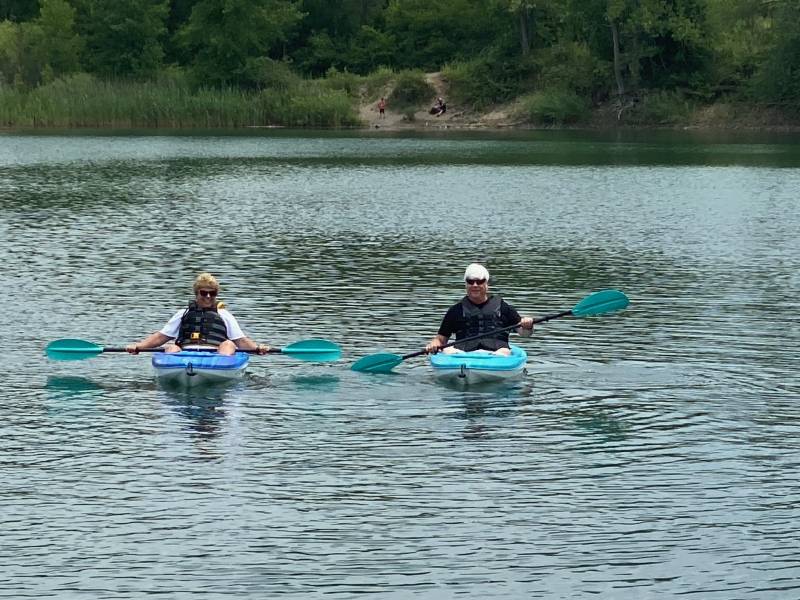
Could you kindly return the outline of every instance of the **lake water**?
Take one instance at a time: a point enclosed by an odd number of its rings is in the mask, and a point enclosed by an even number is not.
[[[627,598],[783,599],[800,597],[800,386],[798,382],[800,267],[800,146],[797,138],[717,138],[685,134],[597,135],[558,133],[402,135],[260,131],[249,134],[0,134],[0,283],[6,295],[4,417],[0,430],[0,598],[454,598]],[[519,343],[529,351],[528,374],[515,385],[462,391],[435,384],[424,357],[406,360],[390,375],[355,373],[348,366],[367,353],[419,351],[435,332],[446,308],[463,294],[463,268],[474,260],[488,264],[494,287],[524,315],[540,316],[568,309],[592,291],[616,287],[632,299],[629,309],[597,318],[553,320]],[[246,380],[228,387],[184,393],[157,387],[146,355],[105,354],[85,361],[52,362],[42,355],[47,342],[71,336],[114,347],[143,338],[190,299],[192,278],[203,269],[220,276],[223,298],[251,338],[279,346],[316,336],[340,343],[345,355],[335,363],[307,363],[284,356],[253,357]]]

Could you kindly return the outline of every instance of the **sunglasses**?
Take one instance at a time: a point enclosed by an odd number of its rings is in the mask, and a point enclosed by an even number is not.
[[[198,290],[198,294],[202,297],[206,297],[215,298],[217,295],[217,291]]]
[[[465,280],[467,285],[483,285],[488,280],[484,279],[475,279],[469,278]]]

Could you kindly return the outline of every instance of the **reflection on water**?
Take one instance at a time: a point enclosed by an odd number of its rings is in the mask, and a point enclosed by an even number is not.
[[[212,437],[220,434],[221,422],[225,419],[227,411],[224,404],[226,395],[230,393],[231,389],[242,386],[242,382],[221,382],[211,385],[199,386],[190,388],[176,384],[159,383],[159,389],[163,391],[165,405],[185,420],[186,424],[185,430],[194,435],[205,437]]]
[[[99,410],[98,403],[102,401],[104,394],[103,387],[88,378],[77,376],[65,376],[59,377],[49,376],[46,381],[45,386],[47,401],[45,405],[48,415],[52,418],[76,417],[83,418],[87,417],[93,412]]]
[[[312,375],[304,376],[300,375],[292,377],[291,381],[295,385],[298,390],[311,393],[331,393],[335,392],[339,389],[340,381],[340,377],[333,375],[325,374],[323,375]]]
[[[447,382],[436,381],[432,376],[429,383],[447,391],[442,396],[455,410],[449,415],[453,418],[466,421],[463,438],[473,440],[488,439],[494,433],[502,435],[515,426],[514,420],[521,418],[526,410],[537,401],[532,381],[527,378],[471,385],[467,388]]]
[[[46,389],[52,393],[50,398],[57,399],[61,399],[80,398],[90,396],[94,393],[104,389],[99,384],[85,377],[75,376],[69,376],[57,377],[49,376],[45,385]]]
[[[626,427],[623,422],[613,417],[612,411],[591,413],[588,410],[586,414],[577,415],[576,426],[590,433],[600,435],[599,440],[603,443],[607,443],[620,442],[626,440]]]
[[[800,425],[796,350],[800,335],[795,315],[800,286],[800,144],[788,140],[613,135],[403,136],[280,134],[272,136],[0,136],[0,284],[14,313],[3,335],[7,345],[0,475],[3,582],[0,597],[121,597],[298,598],[409,597],[670,598],[691,593],[700,598],[782,600],[800,595],[798,468]],[[104,354],[88,361],[47,362],[41,351],[52,339],[78,337],[121,346],[161,327],[174,309],[189,300],[191,280],[202,269],[220,275],[223,297],[251,338],[276,344],[315,337],[337,341],[345,352],[340,362],[316,364],[277,355],[254,360],[244,381],[219,388],[165,390],[156,384],[147,357]],[[476,259],[488,262],[494,288],[525,314],[538,316],[566,310],[592,291],[609,287],[624,290],[633,302],[623,313],[549,322],[520,342],[529,353],[528,376],[500,387],[455,389],[435,384],[424,357],[406,361],[390,375],[350,372],[354,360],[378,351],[411,352],[422,348],[435,332],[443,313],[463,292],[462,269]]]

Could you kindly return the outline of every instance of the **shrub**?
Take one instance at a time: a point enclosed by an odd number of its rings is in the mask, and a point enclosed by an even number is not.
[[[574,92],[560,89],[547,89],[523,97],[520,102],[521,108],[521,117],[532,123],[543,124],[574,124],[586,118],[588,114],[588,101]]]
[[[584,43],[570,42],[558,44],[539,50],[532,59],[538,72],[538,87],[544,89],[559,87],[567,90],[571,90],[581,95],[589,96],[597,89],[605,85],[610,80],[612,75],[610,63],[601,61],[593,56],[588,46]]]
[[[351,73],[347,71],[338,71],[334,66],[328,69],[324,78],[319,80],[321,85],[331,90],[335,90],[343,92],[352,98],[357,98],[359,94],[362,82],[362,77],[356,74]]]
[[[394,71],[390,68],[386,67],[381,67],[363,78],[362,80],[365,87],[365,93],[368,98],[377,98],[383,95],[386,87],[395,77]]]
[[[389,101],[397,110],[402,111],[406,109],[418,107],[429,102],[435,95],[435,91],[431,85],[427,82],[424,75],[421,71],[411,70],[405,70],[398,73],[396,77],[395,87],[390,96]]]
[[[666,91],[662,90],[651,93],[643,94],[641,100],[636,108],[629,117],[630,121],[646,124],[672,124],[687,121],[694,110],[696,104],[688,99],[679,91]]]
[[[450,85],[449,94],[451,100],[463,106],[468,106],[481,111],[490,105],[510,100],[523,90],[532,89],[535,78],[535,65],[529,61],[512,60],[500,57],[485,56],[474,60],[446,65],[441,72]]]
[[[274,60],[267,57],[261,57],[248,60],[245,69],[245,78],[254,83],[257,88],[262,89],[276,89],[284,92],[288,92],[297,88],[302,83],[302,78],[292,71],[290,67],[286,62]]]

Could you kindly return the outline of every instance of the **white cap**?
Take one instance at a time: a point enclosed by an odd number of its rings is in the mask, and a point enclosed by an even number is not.
[[[464,281],[471,279],[484,279],[488,281],[490,277],[489,271],[483,266],[477,263],[471,263],[467,268],[464,275]]]

